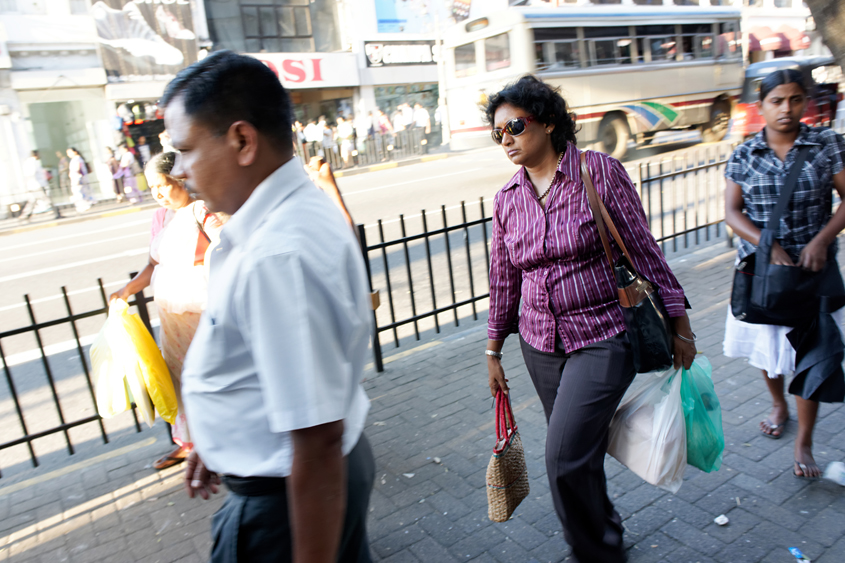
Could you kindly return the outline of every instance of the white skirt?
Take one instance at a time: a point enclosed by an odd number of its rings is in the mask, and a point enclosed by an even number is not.
[[[793,328],[783,326],[752,324],[737,320],[728,306],[723,350],[725,356],[733,358],[747,358],[751,365],[767,372],[770,378],[774,378],[779,375],[788,376],[793,375],[795,364],[795,351],[786,336]],[[843,308],[831,314],[842,332]]]

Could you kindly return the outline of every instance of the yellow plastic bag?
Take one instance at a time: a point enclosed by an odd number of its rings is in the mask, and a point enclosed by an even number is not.
[[[109,317],[101,333],[104,337],[116,372],[123,375],[114,376],[125,380],[131,396],[145,421],[148,425],[152,426],[155,416],[154,408],[165,421],[174,424],[177,415],[178,407],[176,394],[170,374],[162,356],[152,336],[137,314],[129,314],[127,302],[119,299],[113,302],[109,309]],[[106,355],[102,351],[105,347],[99,346],[97,352],[101,363],[105,361]]]
[[[99,415],[105,418],[110,418],[130,409],[130,399],[127,391],[123,369],[115,360],[107,340],[106,334],[109,329],[109,323],[108,319],[97,336],[89,351],[92,369],[92,375],[95,387],[96,404]]]
[[[155,341],[138,315],[129,313],[126,301],[116,300],[110,308],[110,318],[114,312],[121,321],[131,347],[131,353],[126,357],[127,369],[127,378],[133,391],[130,375],[132,371],[138,376],[155,409],[164,421],[174,424],[178,410],[178,402],[171,376],[161,353]]]

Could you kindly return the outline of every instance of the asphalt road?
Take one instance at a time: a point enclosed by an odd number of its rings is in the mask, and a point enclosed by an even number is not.
[[[60,288],[66,287],[74,313],[101,308],[104,302],[96,280],[102,279],[107,295],[124,284],[129,272],[140,270],[146,263],[152,209],[143,209],[120,215],[4,236],[0,241],[0,332],[31,324],[23,296],[28,294],[36,320],[40,322],[66,316],[68,312]],[[427,209],[430,228],[441,226],[440,206],[446,206],[450,225],[461,220],[460,202],[467,201],[467,214],[470,219],[479,217],[478,198],[490,199],[516,169],[496,147],[448,157],[450,158],[340,178],[338,182],[355,221],[366,224],[368,241],[378,240],[377,221],[383,218],[385,237],[389,239],[400,234],[399,214],[405,214],[408,232],[419,232],[421,227],[420,210]],[[32,354],[38,347],[32,333],[2,340],[4,354],[20,361],[35,359]],[[644,158],[671,156],[672,152],[690,147],[693,143],[685,142],[632,150],[628,165]],[[72,341],[73,334],[69,325],[42,330],[41,336],[45,346]],[[103,318],[84,319],[78,323],[79,334],[88,339],[98,331]]]

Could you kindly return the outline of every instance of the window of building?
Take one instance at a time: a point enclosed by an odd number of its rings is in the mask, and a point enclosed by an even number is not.
[[[486,71],[492,71],[506,68],[511,65],[509,43],[509,33],[504,33],[485,39],[484,43],[485,49]]]
[[[734,4],[734,0],[710,0],[710,5],[713,6],[733,6]]]
[[[639,5],[663,5],[663,0],[634,0],[634,4]],[[711,0],[712,3],[713,0]]]
[[[240,9],[244,36],[247,52],[291,52],[314,51],[314,41],[312,35],[310,10],[308,6],[283,5],[241,4]],[[288,0],[285,4],[295,4]]]
[[[780,8],[791,8],[793,4],[793,0],[774,0],[774,3],[775,7]]]
[[[764,2],[764,0],[744,0],[744,5],[750,7],[762,7]]]
[[[477,73],[477,69],[475,47],[475,43],[471,43],[459,46],[454,49],[455,67],[455,77],[463,77],[472,76]]]
[[[674,0],[674,4],[676,5],[685,6],[699,6],[699,0]]]
[[[18,13],[17,0],[0,0],[0,13]]]
[[[534,28],[536,63],[537,71],[554,71],[581,67],[580,52],[580,44],[577,38],[577,32],[575,28]]]

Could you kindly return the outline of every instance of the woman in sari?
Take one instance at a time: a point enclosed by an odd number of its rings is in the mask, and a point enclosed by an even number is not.
[[[174,178],[171,174],[176,158],[176,152],[164,152],[153,157],[147,165],[145,173],[153,196],[162,207],[153,215],[149,261],[145,268],[120,290],[111,295],[110,300],[120,298],[124,300],[148,286],[152,286],[160,320],[160,341],[163,356],[170,372],[179,401],[177,418],[172,428],[172,438],[178,447],[155,462],[155,469],[163,469],[182,462],[192,450],[192,444],[181,399],[181,375],[184,358],[195,333],[207,299],[207,272],[205,266],[205,256],[212,243],[216,243],[222,225],[216,216],[210,213],[201,201],[193,201],[181,180]]]

